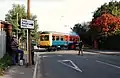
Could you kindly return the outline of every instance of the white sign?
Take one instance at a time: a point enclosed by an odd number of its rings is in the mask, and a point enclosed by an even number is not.
[[[21,28],[32,29],[34,29],[34,21],[33,20],[21,19]]]

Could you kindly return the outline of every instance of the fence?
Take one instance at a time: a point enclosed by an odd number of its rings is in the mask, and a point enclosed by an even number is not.
[[[2,58],[6,52],[6,32],[4,31],[0,31],[0,58]]]

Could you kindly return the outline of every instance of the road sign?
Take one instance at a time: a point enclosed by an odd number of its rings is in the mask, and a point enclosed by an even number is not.
[[[30,29],[34,29],[34,21],[33,20],[21,19],[21,28]]]

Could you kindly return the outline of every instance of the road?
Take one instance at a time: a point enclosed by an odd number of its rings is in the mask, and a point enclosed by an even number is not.
[[[39,52],[39,59],[38,66],[37,70],[38,70],[37,74],[37,78],[120,78],[120,56],[106,55],[99,54],[95,53],[84,52],[84,56],[79,56],[77,55],[77,51],[60,51],[56,52]]]

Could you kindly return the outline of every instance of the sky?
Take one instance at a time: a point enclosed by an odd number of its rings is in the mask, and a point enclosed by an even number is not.
[[[68,32],[72,29],[69,28],[72,27],[77,23],[79,23],[88,22],[92,20],[93,12],[98,9],[97,8],[101,6],[102,4],[107,3],[112,0],[31,0],[30,9],[32,14],[37,15],[37,18],[39,27],[38,31],[53,31],[64,32]],[[27,0],[0,0],[0,20],[4,20],[5,16],[5,14],[7,14],[10,8],[11,10],[12,6],[13,3],[18,4],[24,4],[27,9]],[[116,0],[118,1],[120,0]]]

